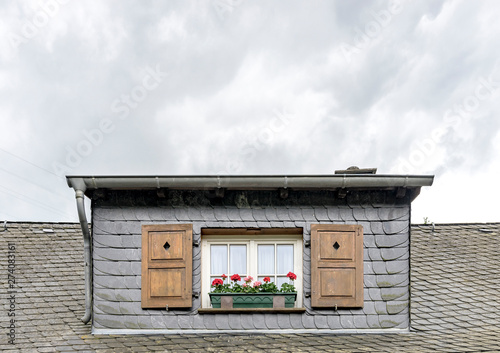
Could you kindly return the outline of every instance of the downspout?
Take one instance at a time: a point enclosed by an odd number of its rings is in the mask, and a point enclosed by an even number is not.
[[[84,190],[78,189],[75,188],[75,192],[78,214],[83,235],[84,245],[84,260],[85,282],[85,314],[81,319],[83,323],[87,323],[91,320],[92,312],[92,269],[91,246],[91,239],[90,232],[87,220],[85,213],[84,198]]]

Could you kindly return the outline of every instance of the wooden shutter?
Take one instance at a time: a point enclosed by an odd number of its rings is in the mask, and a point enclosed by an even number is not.
[[[183,308],[192,306],[192,224],[176,224],[174,225],[142,225],[142,247],[141,296],[142,308],[167,308]]]
[[[311,229],[311,280],[312,292],[311,301],[312,307],[363,307],[363,236],[362,225],[338,225],[312,224]]]

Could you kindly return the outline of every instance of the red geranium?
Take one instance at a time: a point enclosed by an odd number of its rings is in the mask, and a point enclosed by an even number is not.
[[[228,276],[224,274],[221,275],[223,276],[221,276],[224,281]]]
[[[264,277],[263,281],[266,283],[269,283],[271,281],[270,277]]]
[[[291,279],[291,280],[295,280],[297,277],[294,273],[290,272],[287,274],[287,277]]]
[[[214,279],[212,283],[212,287],[213,286],[223,285],[223,281],[222,280],[217,278],[218,279]]]
[[[237,281],[241,281],[241,277],[237,274],[235,274],[230,277],[231,280],[236,282]]]

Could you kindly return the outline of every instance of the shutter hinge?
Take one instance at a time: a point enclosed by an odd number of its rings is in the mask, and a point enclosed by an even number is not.
[[[197,240],[193,240],[193,246],[198,247],[200,245],[200,241],[198,238]]]
[[[304,240],[304,246],[306,247],[310,247],[311,245],[311,241],[310,240],[306,240],[305,242]]]
[[[311,292],[309,291],[305,291],[307,292],[304,292],[305,297],[307,298],[311,297]]]
[[[200,292],[193,292],[192,295],[193,297],[198,298],[199,298]]]

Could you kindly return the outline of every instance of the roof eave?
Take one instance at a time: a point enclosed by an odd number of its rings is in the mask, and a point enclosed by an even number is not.
[[[423,186],[432,186],[434,176],[430,175],[378,175],[356,174],[337,174],[335,175],[284,175],[278,176],[274,175],[264,176],[243,175],[233,176],[67,176],[68,185],[76,190],[94,190],[99,189],[128,190],[141,190],[161,188],[179,189],[202,190],[223,188],[237,190],[264,190],[284,188],[307,190],[347,188],[396,188],[400,187],[407,188],[419,188]]]

